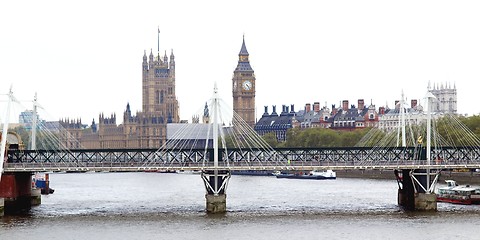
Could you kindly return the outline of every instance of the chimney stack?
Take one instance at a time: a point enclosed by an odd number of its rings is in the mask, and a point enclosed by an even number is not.
[[[312,104],[308,103],[305,105],[305,109],[306,113],[307,113],[311,111],[311,105]]]
[[[411,108],[414,109],[415,109],[418,103],[417,100],[411,100]]]
[[[318,102],[314,102],[314,112],[318,113],[320,110],[320,103]]]
[[[380,115],[384,115],[385,113],[385,107],[380,107],[379,109],[379,113]]]
[[[364,108],[364,99],[359,99],[358,102],[358,108],[359,110],[363,110]]]
[[[343,103],[343,109],[344,111],[348,111],[348,107],[349,101],[347,100],[343,100],[342,105]]]

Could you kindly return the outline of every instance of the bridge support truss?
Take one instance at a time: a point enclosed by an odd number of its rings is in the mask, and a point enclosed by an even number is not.
[[[229,179],[231,175],[229,171],[213,170],[215,171],[206,171],[202,172],[202,178],[204,182],[206,190],[205,199],[206,197],[206,209],[207,213],[222,213],[226,212],[226,191]]]
[[[425,170],[419,170],[403,169],[399,171],[395,170],[397,181],[399,187],[398,192],[398,205],[406,210],[413,211],[437,211],[437,199],[434,190],[436,184],[440,173],[439,171]]]

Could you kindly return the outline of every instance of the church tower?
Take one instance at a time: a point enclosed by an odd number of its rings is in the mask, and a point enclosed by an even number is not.
[[[249,126],[253,127],[255,124],[255,91],[256,81],[254,73],[249,61],[249,54],[246,47],[244,36],[240,52],[239,53],[239,58],[237,66],[234,72],[232,81],[233,103],[233,109]]]
[[[430,91],[436,98],[431,109],[435,112],[442,113],[457,114],[457,90],[455,83],[452,89],[450,83],[445,83],[445,86],[443,83],[439,84],[434,84],[433,89],[430,89],[430,82],[428,87]]]

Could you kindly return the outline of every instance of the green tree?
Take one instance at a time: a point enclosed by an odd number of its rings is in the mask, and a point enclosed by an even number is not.
[[[274,132],[270,132],[261,137],[265,140],[265,142],[268,144],[272,147],[276,147],[278,144],[278,142],[276,136]]]
[[[15,132],[20,136],[22,141],[26,148],[28,148],[30,143],[30,132],[27,132],[26,128],[23,126],[18,126],[14,128],[14,132]]]
[[[370,129],[365,129],[350,131],[343,131],[321,128],[310,128],[306,129],[294,128],[288,130],[287,135],[287,141],[284,143],[277,146],[292,147],[352,147],[356,145],[369,130]]]
[[[467,117],[460,117],[460,121],[464,124],[479,138],[480,138],[480,116],[478,115],[473,115],[475,116]]]
[[[37,149],[59,149],[60,147],[60,140],[58,139],[61,139],[58,133],[56,134],[51,132],[45,131],[37,130],[36,137]],[[23,126],[19,126],[13,129],[13,131],[20,135],[21,139],[22,140],[24,144],[26,149],[30,149],[31,147],[31,134],[30,130],[28,130]]]

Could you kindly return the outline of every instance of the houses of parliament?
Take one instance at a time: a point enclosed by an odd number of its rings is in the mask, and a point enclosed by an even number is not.
[[[105,149],[140,148],[159,148],[167,141],[167,123],[180,123],[179,112],[179,106],[175,91],[175,57],[172,50],[168,58],[166,51],[162,57],[159,49],[155,57],[152,49],[147,57],[147,51],[144,52],[142,64],[142,111],[133,114],[128,103],[123,113],[122,124],[117,125],[117,117],[114,113],[109,116],[100,113],[98,123],[93,120],[90,127],[85,128],[80,120],[73,120],[66,119],[60,120],[60,125],[67,130],[62,137],[67,148]],[[234,72],[232,81],[233,101],[233,108],[252,128],[255,123],[255,77],[254,72],[249,62],[249,55],[243,38],[237,66]]]

